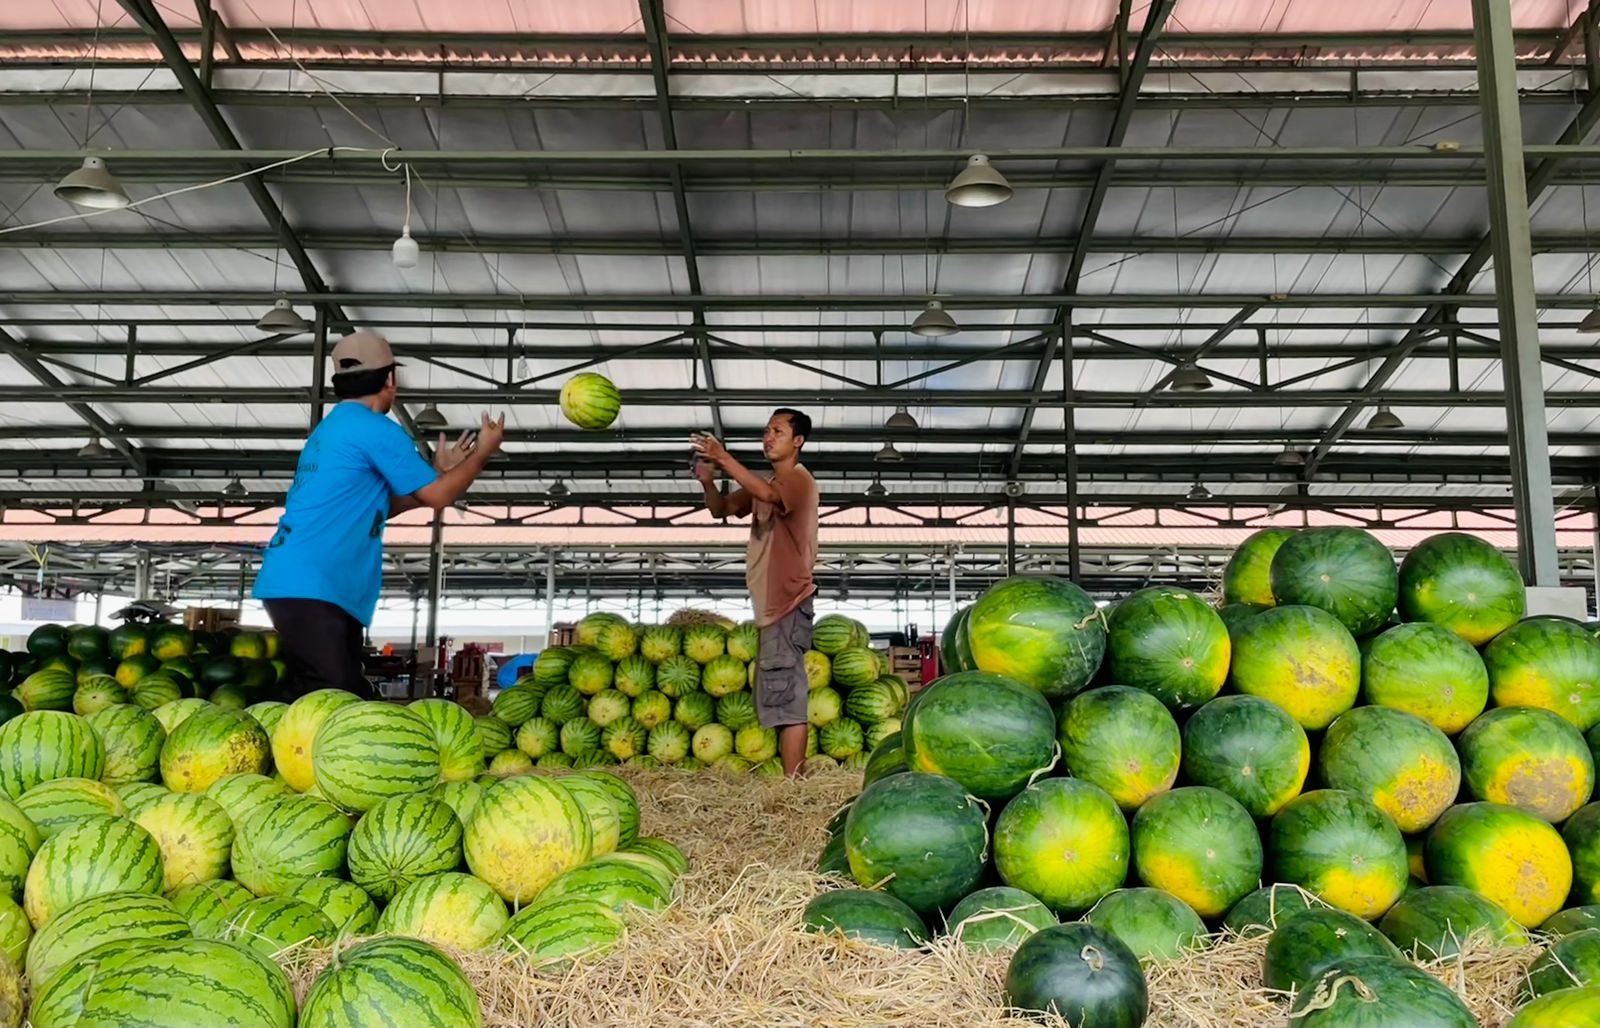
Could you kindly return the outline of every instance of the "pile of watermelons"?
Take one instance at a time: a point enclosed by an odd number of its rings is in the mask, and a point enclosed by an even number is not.
[[[44,624],[29,634],[25,652],[0,651],[0,690],[0,721],[25,709],[71,710],[85,716],[114,703],[134,703],[148,710],[177,698],[203,698],[234,711],[268,698],[285,673],[276,633],[267,631],[194,632],[178,624],[145,624],[130,622],[109,631],[97,626]]]
[[[1005,986],[1010,1006],[1059,1012],[1076,1028],[1137,1028],[1147,1015],[1142,961],[1170,959],[1210,944],[1220,932],[1269,933],[1262,983],[1285,993],[1290,1024],[1334,1028],[1362,1025],[1461,1028],[1477,1024],[1456,993],[1410,962],[1479,946],[1549,945],[1520,991],[1524,1005],[1509,1028],[1600,1023],[1600,806],[1592,803],[1600,718],[1600,644],[1590,626],[1560,617],[1528,617],[1521,577],[1502,553],[1473,535],[1447,533],[1424,540],[1400,564],[1376,537],[1351,527],[1263,530],[1244,542],[1227,567],[1218,608],[1183,588],[1145,588],[1103,609],[1065,579],[1018,576],[998,583],[953,619],[942,640],[950,673],[913,697],[897,734],[870,755],[863,792],[835,820],[819,866],[858,885],[817,896],[804,918],[815,929],[908,948],[944,931],[975,947],[1016,947]]]

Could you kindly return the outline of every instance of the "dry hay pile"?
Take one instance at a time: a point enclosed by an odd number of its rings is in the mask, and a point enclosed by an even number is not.
[[[494,951],[454,953],[479,991],[487,1026],[503,1028],[548,1024],[584,1028],[1013,1028],[1043,1024],[1066,1028],[1061,1019],[1031,1020],[1006,1015],[1000,994],[1009,954],[979,955],[945,939],[924,951],[899,951],[805,933],[797,927],[802,907],[827,883],[811,870],[824,841],[826,821],[859,790],[860,775],[834,772],[795,783],[761,777],[623,770],[640,795],[643,832],[668,838],[685,850],[693,867],[680,881],[680,896],[668,912],[637,918],[621,947],[561,972],[532,972]],[[1186,960],[1149,967],[1150,1028],[1257,1028],[1286,1025],[1289,1006],[1282,996],[1259,987],[1264,940],[1226,939]],[[1486,1028],[1497,1028],[1509,1014],[1516,983],[1534,954],[1529,950],[1473,953],[1463,959],[1442,962],[1430,970],[1462,994]],[[329,954],[305,953],[292,967],[301,996]]]

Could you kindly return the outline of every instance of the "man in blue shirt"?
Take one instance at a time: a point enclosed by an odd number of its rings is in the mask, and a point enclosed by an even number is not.
[[[253,589],[280,636],[288,673],[283,699],[290,700],[317,689],[333,687],[372,697],[360,663],[364,628],[371,623],[382,581],[382,536],[386,522],[396,514],[423,506],[440,512],[461,497],[502,444],[505,419],[491,420],[486,412],[475,438],[466,432],[448,449],[441,433],[432,466],[419,456],[414,443],[401,426],[387,417],[397,397],[396,362],[387,340],[373,332],[361,331],[343,339],[333,348],[333,386],[339,401],[312,432],[303,449],[276,533],[269,543]]]

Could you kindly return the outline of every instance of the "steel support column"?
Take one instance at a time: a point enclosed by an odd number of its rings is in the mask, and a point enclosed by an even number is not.
[[[1525,580],[1531,585],[1554,586],[1559,584],[1552,483],[1539,340],[1515,51],[1509,6],[1502,0],[1472,0],[1485,145],[1485,160],[1507,419],[1519,566]]]
[[[443,542],[444,514],[443,510],[435,512],[432,524],[429,550],[427,640],[428,646],[437,646],[439,635],[438,620],[444,585],[444,546]]]
[[[1063,346],[1061,359],[1063,390],[1064,464],[1064,489],[1066,497],[1069,577],[1075,581],[1081,570],[1081,545],[1077,489],[1079,468],[1076,446],[1074,365],[1072,346]],[[1072,327],[1070,310],[1063,313],[1062,326],[1063,337],[1070,339]]]
[[[316,310],[316,315],[313,336],[311,395],[310,414],[310,428],[315,429],[322,419],[324,412],[327,382],[328,330],[328,314],[320,304]]]
[[[1016,571],[1016,503],[1013,497],[1008,496],[1006,503],[1006,570],[1008,575],[1014,575]]]

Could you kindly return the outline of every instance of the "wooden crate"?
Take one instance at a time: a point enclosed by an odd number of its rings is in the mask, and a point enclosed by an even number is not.
[[[236,608],[217,608],[191,607],[184,610],[184,626],[191,631],[217,632],[238,626],[240,611]]]
[[[549,633],[547,643],[549,647],[562,646],[572,646],[575,641],[576,626],[572,624],[556,624]]]
[[[912,682],[920,681],[922,673],[922,655],[917,647],[892,647],[888,650],[890,673],[901,676]]]

